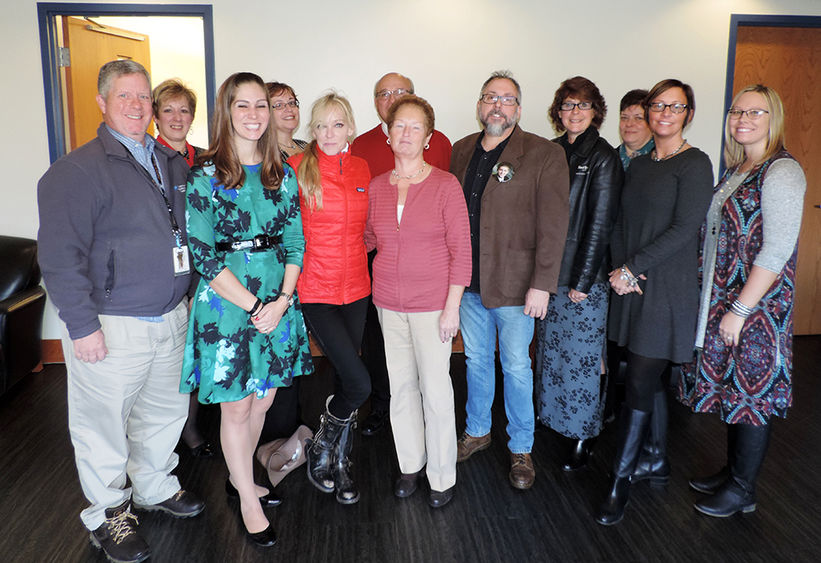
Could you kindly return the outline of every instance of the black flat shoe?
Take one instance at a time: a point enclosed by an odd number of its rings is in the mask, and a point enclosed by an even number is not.
[[[372,436],[378,433],[389,423],[390,415],[389,411],[385,410],[377,410],[370,413],[363,423],[361,433],[365,436]]]
[[[272,526],[269,524],[267,528],[260,532],[253,533],[246,531],[248,538],[257,545],[261,547],[271,547],[275,545],[277,538]]]
[[[417,483],[419,474],[418,472],[409,474],[400,473],[400,477],[396,480],[394,491],[394,495],[399,498],[406,498],[412,495],[417,489]]]
[[[269,493],[263,496],[259,497],[260,502],[263,507],[275,507],[282,503],[282,499],[271,490]],[[228,497],[232,499],[239,499],[239,494],[237,490],[230,481],[230,479],[226,480],[225,490]]]
[[[453,497],[455,486],[454,486],[442,491],[431,490],[429,497],[429,505],[434,508],[439,508],[444,506],[450,502]]]
[[[188,450],[189,454],[193,457],[200,458],[210,458],[215,456],[214,452],[210,443],[205,441],[194,447],[189,447]]]

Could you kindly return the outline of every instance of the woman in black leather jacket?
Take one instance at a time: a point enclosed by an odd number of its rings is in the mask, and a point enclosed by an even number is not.
[[[550,300],[546,319],[537,322],[537,362],[536,379],[538,392],[537,411],[542,423],[575,441],[570,457],[562,468],[572,472],[585,466],[593,444],[602,427],[603,392],[606,388],[606,374],[604,358],[606,321],[609,301],[608,270],[608,241],[615,221],[623,178],[623,171],[618,154],[608,142],[599,136],[598,130],[606,114],[606,104],[596,85],[588,79],[578,76],[563,81],[556,93],[548,114],[555,129],[565,134],[554,140],[565,149],[570,175],[570,216],[568,232],[559,278],[558,294]]]

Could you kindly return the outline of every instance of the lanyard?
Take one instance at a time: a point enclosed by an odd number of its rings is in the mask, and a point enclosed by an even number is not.
[[[172,207],[169,200],[166,195],[166,192],[162,184],[157,182],[154,178],[151,178],[152,182],[162,196],[169,214],[172,231],[175,237],[177,247],[180,248],[183,246],[182,241],[181,230],[174,215]],[[149,156],[157,178],[161,181],[162,178],[153,150]]]

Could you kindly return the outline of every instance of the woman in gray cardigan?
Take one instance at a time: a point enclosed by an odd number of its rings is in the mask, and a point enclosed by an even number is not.
[[[698,305],[698,234],[711,198],[713,181],[712,166],[708,156],[687,143],[682,131],[693,119],[695,104],[692,88],[678,80],[668,79],[660,82],[651,89],[643,104],[656,147],[650,154],[636,158],[628,169],[622,194],[620,212],[611,241],[614,270],[610,272],[610,284],[614,291],[609,318],[609,338],[627,349],[627,402],[621,412],[613,473],[607,495],[596,518],[600,524],[611,525],[621,521],[628,496],[631,476],[635,470],[656,402],[664,397],[663,374],[671,363],[682,363],[692,360]],[[662,443],[666,436],[654,436]],[[657,449],[663,453],[663,443]]]

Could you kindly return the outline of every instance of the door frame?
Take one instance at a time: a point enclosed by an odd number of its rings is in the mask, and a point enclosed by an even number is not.
[[[206,95],[207,113],[211,115],[215,98],[214,45],[213,30],[213,10],[211,5],[201,4],[168,4],[164,5],[134,4],[75,3],[37,2],[37,10],[45,100],[46,117],[48,136],[49,156],[52,163],[65,154],[66,141],[64,124],[62,88],[60,82],[60,73],[55,16],[174,16],[201,17],[203,21]]]
[[[730,107],[734,95],[733,90],[733,84],[738,28],[743,27],[784,27],[807,28],[821,28],[821,16],[766,15],[752,14],[731,14],[730,22],[724,105],[725,110]],[[722,138],[719,176],[723,175],[726,169],[723,151],[725,140],[725,132],[722,126]]]

